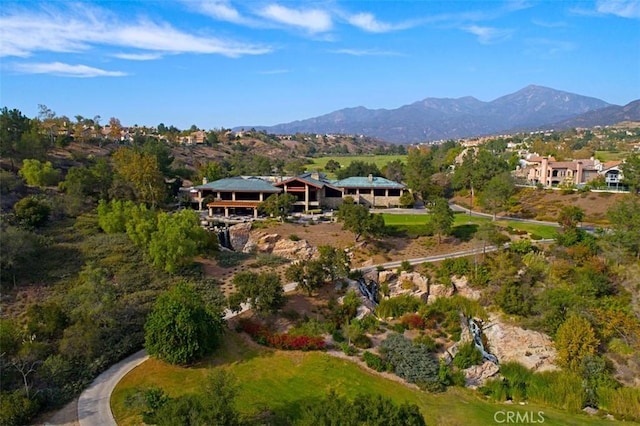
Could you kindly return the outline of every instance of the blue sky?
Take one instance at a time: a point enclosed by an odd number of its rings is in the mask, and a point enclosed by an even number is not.
[[[224,127],[270,125],[313,117],[347,107],[394,108],[429,97],[450,98],[473,96],[486,102],[533,84],[599,98],[620,106],[640,97],[640,1],[605,0],[591,1],[336,1],[227,0],[209,1],[55,1],[47,2],[3,0],[0,12],[0,105],[18,109],[31,118],[37,116],[39,104],[44,104],[59,115],[92,117],[99,115],[105,125],[114,116],[125,125],[173,125],[182,129],[195,125],[205,129]]]

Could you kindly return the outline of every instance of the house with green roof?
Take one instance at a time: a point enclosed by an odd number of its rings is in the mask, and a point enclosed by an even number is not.
[[[349,196],[352,197],[357,204],[362,204],[373,208],[378,207],[396,207],[400,205],[400,198],[407,189],[406,185],[381,177],[375,177],[371,175],[367,177],[349,177],[332,183],[336,188],[340,188],[343,194],[342,198]]]
[[[405,185],[380,177],[351,177],[336,181],[328,180],[324,174],[316,172],[309,172],[296,176],[282,179],[265,177],[232,177],[204,183],[194,188],[193,201],[198,203],[199,210],[203,209],[205,202],[211,216],[222,213],[226,218],[232,213],[241,215],[251,213],[257,218],[259,204],[274,193],[289,193],[296,197],[294,211],[303,212],[313,210],[339,207],[346,197],[352,197],[356,203],[372,208],[379,207],[395,207],[400,205],[400,198],[407,189]]]
[[[252,213],[254,218],[258,216],[258,205],[272,194],[282,192],[282,189],[274,186],[271,182],[259,177],[239,177],[223,178],[212,182],[203,182],[203,184],[195,187],[196,194],[193,198],[198,204],[201,211],[206,198],[211,200],[206,205],[209,211],[209,216],[213,216],[216,212],[223,212],[224,216],[228,217],[231,213],[243,215],[248,213]]]

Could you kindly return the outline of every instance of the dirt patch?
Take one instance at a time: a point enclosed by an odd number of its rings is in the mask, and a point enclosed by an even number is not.
[[[580,193],[576,192],[566,193],[560,190],[525,188],[520,188],[516,195],[519,205],[509,211],[497,213],[501,214],[555,222],[562,207],[569,205],[576,206],[585,211],[585,223],[599,225],[604,225],[608,223],[606,216],[608,209],[616,202],[625,196],[625,194],[604,192],[588,192]],[[455,196],[451,201],[466,206],[470,205],[470,196]],[[483,211],[477,203],[477,196],[474,205],[474,210]]]

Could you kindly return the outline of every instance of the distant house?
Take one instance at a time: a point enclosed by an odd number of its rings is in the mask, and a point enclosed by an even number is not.
[[[209,211],[209,216],[213,216],[216,211],[221,211],[225,217],[229,216],[231,212],[238,214],[243,214],[252,213],[254,218],[258,216],[258,205],[272,194],[282,192],[282,189],[273,186],[270,182],[258,177],[234,177],[217,180],[212,182],[205,182],[201,185],[194,187],[195,194],[192,199],[198,203],[199,210],[202,210],[205,199],[210,196],[214,199],[206,204]]]
[[[604,176],[607,186],[617,188],[622,177],[620,166],[622,162],[618,161],[603,163],[596,159],[580,159],[569,161],[557,161],[552,157],[531,157],[525,160],[526,168],[527,169],[526,178],[528,182],[535,185],[540,184],[546,187],[555,187],[567,185],[572,186],[585,185],[599,176]]]

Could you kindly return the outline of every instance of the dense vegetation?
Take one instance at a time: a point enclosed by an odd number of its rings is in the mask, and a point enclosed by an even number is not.
[[[6,107],[0,113],[0,186],[2,209],[0,232],[2,315],[0,322],[1,369],[0,420],[2,424],[25,424],[40,411],[56,407],[72,398],[102,370],[145,345],[152,354],[173,363],[188,364],[215,350],[222,331],[221,311],[226,305],[236,309],[246,299],[260,315],[271,315],[283,306],[280,277],[269,273],[235,275],[236,296],[226,301],[214,281],[205,279],[195,258],[216,253],[216,239],[200,228],[197,212],[182,208],[178,190],[183,180],[215,179],[246,174],[299,173],[313,165],[298,158],[326,153],[362,153],[372,147],[360,138],[336,138],[296,135],[287,141],[254,130],[239,135],[224,129],[209,132],[204,145],[217,151],[207,159],[186,161],[198,148],[174,146],[198,128],[183,131],[160,124],[157,129],[123,128],[114,117],[104,129],[98,119],[58,117],[44,106],[34,120]],[[395,334],[384,342],[381,355],[362,355],[374,369],[388,370],[431,391],[460,382],[459,370],[437,363],[438,336],[455,341],[460,338],[460,314],[483,317],[483,307],[497,308],[522,325],[546,332],[555,339],[562,372],[526,375],[515,367],[502,371],[506,381],[487,384],[486,393],[497,399],[520,398],[574,410],[593,405],[625,418],[637,418],[637,389],[624,387],[640,352],[640,326],[637,294],[640,223],[638,196],[632,193],[609,209],[610,229],[592,234],[578,227],[585,214],[571,205],[559,212],[557,243],[543,250],[530,243],[516,242],[510,247],[473,260],[445,261],[440,267],[425,271],[433,283],[451,285],[451,275],[465,276],[483,294],[478,304],[455,297],[428,305],[409,297],[383,300],[378,309],[379,316],[398,318],[397,331],[419,330],[420,336],[413,343]],[[344,164],[326,162],[325,170],[342,177],[372,173],[408,183],[418,201],[424,202],[433,212],[422,233],[456,241],[474,238],[485,245],[496,244],[500,229],[492,225],[471,226],[463,236],[446,201],[455,191],[471,196],[471,204],[494,214],[517,209],[510,173],[517,160],[502,137],[476,148],[465,150],[453,140],[439,146],[411,148],[403,159],[394,158],[382,167],[362,160]],[[629,150],[629,134],[604,130],[605,140],[577,132],[559,136],[513,136],[509,142],[526,144],[531,150],[561,158],[603,151]],[[332,301],[325,309],[322,333],[331,333],[348,353],[372,345],[369,336],[378,325],[374,318],[354,319],[360,301],[354,293],[346,293],[342,305]],[[336,282],[347,275],[351,264],[343,249],[321,246],[319,259],[289,266],[287,278],[298,282],[311,295],[327,282]],[[145,396],[149,415],[172,419],[198,411],[206,421],[224,418],[232,425],[238,416],[220,409],[224,404],[196,397],[169,399],[156,390]],[[386,232],[383,217],[347,201],[336,214],[346,230],[372,241]],[[297,334],[257,333],[277,347],[316,349],[298,342],[315,342],[312,321],[301,321]],[[640,156],[631,153],[624,168],[626,183],[632,189],[640,188]],[[370,413],[362,409],[363,397],[342,402],[344,417],[365,422]],[[291,203],[284,196],[262,206],[268,214],[285,218]],[[413,418],[414,408],[390,406],[386,400],[374,401],[392,418]],[[458,369],[477,361],[477,354],[467,348],[453,365]],[[304,409],[310,414],[332,410],[330,397]],[[374,149],[382,154],[404,154],[407,149],[380,145]],[[207,382],[223,384],[226,378],[213,377]],[[555,392],[545,393],[539,389],[551,384]],[[457,155],[460,163],[452,170]]]

